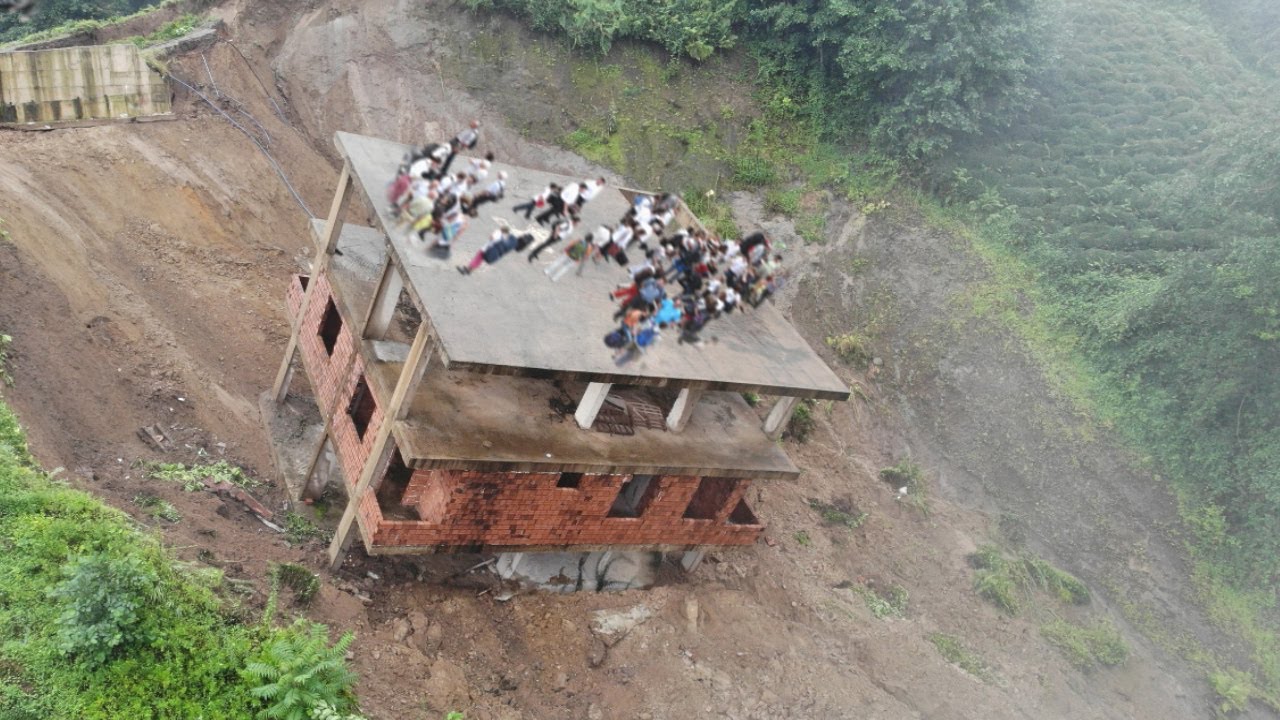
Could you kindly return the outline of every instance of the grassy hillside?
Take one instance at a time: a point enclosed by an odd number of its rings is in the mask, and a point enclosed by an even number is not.
[[[230,720],[259,717],[271,707],[301,712],[270,717],[304,717],[322,701],[344,706],[351,704],[347,689],[352,679],[343,666],[342,656],[349,638],[329,649],[324,626],[301,623],[280,630],[269,621],[249,622],[245,612],[219,598],[220,573],[175,562],[155,536],[142,532],[125,514],[50,477],[34,464],[15,416],[0,400],[0,717],[10,720],[53,718],[156,718]],[[281,686],[292,681],[297,694],[286,697]]]
[[[966,144],[942,169],[944,192],[977,204],[984,217],[1008,226],[1007,242],[1034,265],[1052,313],[1102,379],[1100,408],[1152,454],[1204,513],[1218,518],[1228,536],[1215,539],[1218,560],[1235,579],[1269,585],[1280,571],[1280,429],[1274,409],[1280,395],[1280,262],[1275,149],[1280,141],[1274,120],[1280,116],[1270,77],[1241,61],[1257,57],[1255,45],[1229,42],[1198,4],[1165,1],[1055,0],[1056,62],[1038,81],[1041,98],[1025,119],[1010,129]]]

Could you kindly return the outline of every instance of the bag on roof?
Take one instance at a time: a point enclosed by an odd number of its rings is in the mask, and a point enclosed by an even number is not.
[[[607,334],[604,338],[604,344],[608,347],[616,349],[626,346],[630,342],[629,333],[624,329],[618,329]]]
[[[647,327],[637,332],[635,339],[635,344],[639,347],[643,348],[653,344],[657,337],[657,333],[652,327]]]

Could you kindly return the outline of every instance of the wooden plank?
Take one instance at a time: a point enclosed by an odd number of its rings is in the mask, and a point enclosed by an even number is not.
[[[325,227],[311,270],[312,277],[320,277],[326,270],[330,259],[340,237],[343,222],[342,215],[354,185],[349,162],[344,162]],[[291,335],[286,347],[283,359],[273,384],[272,394],[278,404],[282,402],[286,396],[293,372],[293,364],[298,348],[299,333],[303,320],[306,316],[317,283],[312,282],[307,284],[297,315],[291,319]]]
[[[402,408],[420,380],[430,359],[432,342],[429,330],[425,324],[420,326],[389,403],[383,410],[383,417],[356,486],[348,491],[348,502],[329,548],[329,559],[331,568],[335,569],[340,566],[351,541],[361,499],[374,485],[374,481],[389,459],[393,446],[388,442],[398,418],[402,417]]]

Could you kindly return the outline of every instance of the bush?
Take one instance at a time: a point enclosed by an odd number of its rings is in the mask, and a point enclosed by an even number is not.
[[[1022,553],[1010,558],[994,545],[983,545],[970,558],[970,564],[975,567],[974,588],[979,595],[1010,615],[1015,615],[1021,608],[1022,601],[1032,589],[1049,593],[1064,603],[1079,605],[1087,604],[1090,599],[1090,593],[1086,585],[1077,578],[1030,553]]]
[[[828,347],[832,348],[842,361],[857,366],[866,366],[872,359],[869,347],[870,341],[866,336],[855,332],[829,336],[824,340]]]
[[[960,638],[942,633],[934,633],[929,635],[927,639],[933,644],[944,659],[985,682],[991,682],[994,678],[994,674],[983,659],[964,645]]]
[[[1208,677],[1211,686],[1220,700],[1218,710],[1221,715],[1242,712],[1247,709],[1250,699],[1254,692],[1253,679],[1248,673],[1234,669],[1216,670],[1210,673]]]
[[[881,479],[898,489],[898,499],[917,509],[927,516],[929,512],[928,493],[922,469],[913,461],[909,458],[904,458],[895,465],[881,470],[879,474]]]
[[[813,401],[809,399],[803,399],[795,405],[785,434],[800,443],[806,443],[816,426],[816,420],[813,413]]]
[[[1121,635],[1112,625],[1105,621],[1101,621],[1091,626],[1080,626],[1061,620],[1056,620],[1041,627],[1041,633],[1050,643],[1058,648],[1072,665],[1084,671],[1090,671],[1100,666],[1114,667],[1124,663],[1128,656],[1128,648]]]
[[[356,678],[345,666],[345,653],[355,637],[348,632],[330,647],[328,643],[328,632],[325,626],[298,619],[291,627],[277,632],[247,664],[242,675],[251,685],[250,695],[263,701],[266,706],[257,713],[259,718],[275,720],[310,720],[311,712],[323,703],[341,713],[351,708],[350,690]]]
[[[164,600],[158,592],[158,576],[137,556],[115,557],[96,554],[78,558],[62,569],[67,579],[49,592],[49,597],[62,602],[66,606],[58,618],[58,642],[64,653],[84,658],[94,664],[104,664],[116,649],[131,644],[145,644],[154,639],[154,630],[144,620],[144,607]]]
[[[320,581],[318,576],[303,566],[292,563],[282,563],[273,569],[274,578],[282,585],[290,588],[294,593],[295,602],[302,605],[308,604],[319,591]]]
[[[897,585],[892,585],[882,590],[872,587],[862,587],[858,591],[862,596],[869,610],[875,618],[880,619],[905,616],[908,604],[909,595],[906,589]]]

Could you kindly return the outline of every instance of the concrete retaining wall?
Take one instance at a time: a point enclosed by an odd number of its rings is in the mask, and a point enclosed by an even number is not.
[[[0,122],[8,123],[49,122],[132,117],[166,114],[171,111],[170,90],[163,78],[148,67],[135,46],[123,44],[0,53]]]

